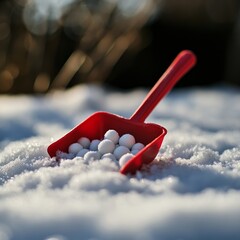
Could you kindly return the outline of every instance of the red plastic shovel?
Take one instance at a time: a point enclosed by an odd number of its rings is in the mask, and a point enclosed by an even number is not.
[[[119,171],[124,174],[130,173],[134,173],[141,168],[143,164],[148,164],[153,161],[158,153],[167,130],[163,127],[159,125],[151,123],[144,123],[145,120],[149,115],[161,99],[170,91],[177,81],[195,65],[196,61],[195,55],[190,50],[185,50],[180,52],[172,63],[150,91],[142,103],[129,119],[106,112],[96,112],[74,128],[64,136],[55,142],[52,143],[48,148],[48,152],[51,157],[54,157],[58,151],[67,152],[69,145],[77,141],[81,137],[86,137],[91,140],[96,139],[102,139],[106,131],[110,129],[114,129],[121,135],[128,133],[132,134],[135,138],[137,142],[142,142],[145,146],[142,150],[125,164]]]

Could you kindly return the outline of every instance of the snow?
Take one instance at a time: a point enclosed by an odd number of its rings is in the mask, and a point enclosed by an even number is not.
[[[46,149],[48,145],[94,112],[103,110],[129,118],[147,93],[147,89],[136,89],[129,92],[115,91],[89,85],[81,85],[66,91],[61,91],[41,96],[0,96],[0,240],[21,240],[25,239],[48,240],[107,239],[138,239],[143,240],[164,239],[239,239],[240,229],[240,107],[240,89],[232,88],[228,86],[215,86],[211,88],[199,88],[179,89],[171,92],[156,108],[146,121],[156,123],[166,127],[168,131],[159,154],[153,162],[131,177],[119,174],[117,165],[109,159],[85,162],[77,158],[62,161],[60,165],[48,156]]]

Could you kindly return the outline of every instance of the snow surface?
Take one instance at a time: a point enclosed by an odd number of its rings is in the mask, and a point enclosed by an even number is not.
[[[77,159],[62,161],[59,167],[48,155],[46,151],[47,146],[94,112],[102,110],[114,113],[129,118],[148,92],[144,89],[138,89],[128,92],[113,91],[94,86],[82,85],[66,91],[52,93],[45,96],[0,96],[0,240],[46,239],[51,240],[107,239],[134,239],[143,240],[164,239],[239,239],[240,229],[240,90],[224,86],[205,89],[184,89],[172,91],[156,108],[146,121],[162,125],[169,130],[158,156],[150,165],[146,166],[134,176],[125,176],[120,174],[115,164],[108,159],[86,163]]]

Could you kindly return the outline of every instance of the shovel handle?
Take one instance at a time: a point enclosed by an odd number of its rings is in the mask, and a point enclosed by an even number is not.
[[[160,78],[150,91],[136,111],[133,114],[130,118],[131,120],[139,122],[144,122],[145,120],[149,115],[158,103],[163,97],[169,93],[169,92],[177,82],[179,80],[195,65],[196,61],[196,57],[194,53],[188,50],[182,50],[177,56],[172,63],[165,72]]]

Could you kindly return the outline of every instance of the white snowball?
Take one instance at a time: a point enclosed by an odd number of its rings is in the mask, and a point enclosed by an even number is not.
[[[119,146],[116,148],[115,149],[113,153],[116,158],[116,159],[120,159],[121,157],[122,156],[127,153],[130,153],[130,151],[127,147],[123,146]]]
[[[111,129],[107,131],[104,136],[104,139],[108,139],[115,143],[116,144],[117,144],[119,139],[119,135],[117,131]]]
[[[112,141],[108,139],[105,139],[101,141],[98,146],[98,151],[102,154],[109,153],[113,153],[114,149],[115,149],[115,145]]]
[[[119,160],[119,163],[120,167],[124,166],[130,159],[134,157],[134,155],[130,153],[127,153],[122,156],[121,157]]]
[[[132,152],[131,153],[134,155],[135,155],[141,150],[135,149],[130,151]]]
[[[132,147],[135,143],[135,139],[133,135],[129,134],[126,134],[122,135],[119,139],[119,145],[124,146],[125,146],[130,149],[132,148]]]
[[[85,148],[82,149],[78,152],[76,156],[79,157],[84,157],[84,156],[88,151],[89,153],[89,150]]]
[[[90,140],[89,139],[85,137],[81,137],[78,141],[78,143],[82,145],[84,149],[85,148],[89,148],[90,142]]]
[[[132,150],[140,150],[144,148],[145,147],[144,144],[140,143],[135,143],[132,147],[131,151]]]
[[[107,153],[105,154],[100,158],[103,159],[108,158],[112,160],[112,161],[116,161],[116,157],[111,153]]]
[[[97,139],[95,139],[91,141],[89,148],[91,151],[97,151],[98,150],[98,146],[101,141]]]
[[[100,159],[100,155],[99,152],[95,151],[88,151],[84,156],[84,160],[88,161],[93,160],[99,160]]]
[[[70,145],[68,149],[68,152],[71,153],[76,154],[82,149],[83,149],[82,145],[78,143],[74,143]]]

